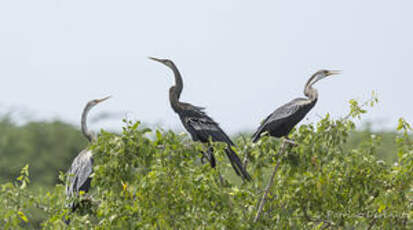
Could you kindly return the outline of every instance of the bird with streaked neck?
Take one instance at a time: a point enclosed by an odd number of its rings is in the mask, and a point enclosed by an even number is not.
[[[275,137],[286,137],[296,124],[302,120],[309,111],[313,108],[316,103],[318,99],[318,91],[312,86],[317,82],[330,76],[336,75],[341,73],[341,71],[335,70],[319,70],[310,77],[306,83],[304,89],[304,95],[308,98],[297,98],[281,106],[268,116],[264,120],[252,136],[253,142],[257,142],[260,138],[262,133],[268,133],[268,135]]]

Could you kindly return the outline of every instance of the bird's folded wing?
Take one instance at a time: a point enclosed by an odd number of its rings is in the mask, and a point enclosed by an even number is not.
[[[197,135],[200,140],[207,141],[208,141],[210,137],[213,141],[224,142],[228,144],[233,145],[232,141],[230,139],[225,133],[219,126],[216,122],[209,118],[205,117],[206,118],[200,117],[202,118],[196,117],[189,117],[191,118],[187,118],[187,123],[191,129],[195,131]]]
[[[92,154],[90,150],[83,150],[75,159],[72,164],[71,167],[68,172],[68,176],[66,186],[66,194],[69,196],[73,196],[74,192],[78,192],[86,182],[89,178],[90,176],[93,172],[93,159]]]
[[[287,104],[285,105],[284,105],[275,110],[269,117],[267,121],[267,122],[271,122],[276,120],[280,120],[286,118],[287,118],[292,115],[299,110],[300,106],[296,104]]]

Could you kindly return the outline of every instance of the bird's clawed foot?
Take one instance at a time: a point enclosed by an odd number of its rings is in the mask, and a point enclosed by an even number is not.
[[[295,147],[299,145],[298,144],[292,140],[291,139],[285,138],[284,141],[289,144]]]
[[[201,160],[200,158],[202,164],[203,164],[207,163],[204,161],[207,160],[210,164],[212,168],[215,168],[216,166],[216,161],[214,157],[212,152],[210,151],[214,151],[212,149],[208,149],[208,152],[201,152],[202,154]]]
[[[201,163],[204,164],[205,164],[205,159],[207,158],[205,153],[203,151],[202,153],[202,157],[200,159]]]

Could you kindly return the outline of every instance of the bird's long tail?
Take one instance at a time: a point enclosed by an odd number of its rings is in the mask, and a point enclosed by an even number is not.
[[[228,157],[230,161],[232,166],[237,174],[238,175],[242,177],[244,179],[248,181],[251,181],[252,179],[251,177],[243,166],[241,161],[236,153],[232,150],[231,146],[228,146],[225,150]]]
[[[258,128],[256,132],[252,135],[252,141],[253,143],[257,142],[260,138],[262,132],[262,128],[260,128],[262,127]]]

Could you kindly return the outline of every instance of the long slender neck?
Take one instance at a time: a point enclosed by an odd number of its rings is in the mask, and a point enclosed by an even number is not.
[[[88,113],[93,106],[92,107],[89,103],[84,109],[82,113],[81,122],[81,128],[83,135],[87,138],[89,142],[92,142],[95,138],[92,132],[88,130],[87,123],[87,117]]]
[[[317,73],[310,77],[310,78],[307,82],[304,89],[304,95],[307,96],[310,101],[314,101],[318,99],[318,91],[312,87],[314,83],[315,84],[318,81],[316,77],[317,77]]]
[[[181,94],[183,89],[183,81],[181,75],[179,71],[175,65],[174,65],[170,68],[173,70],[175,78],[175,85],[171,87],[169,93],[170,103],[174,111],[178,111],[180,108],[181,103],[179,100]]]

